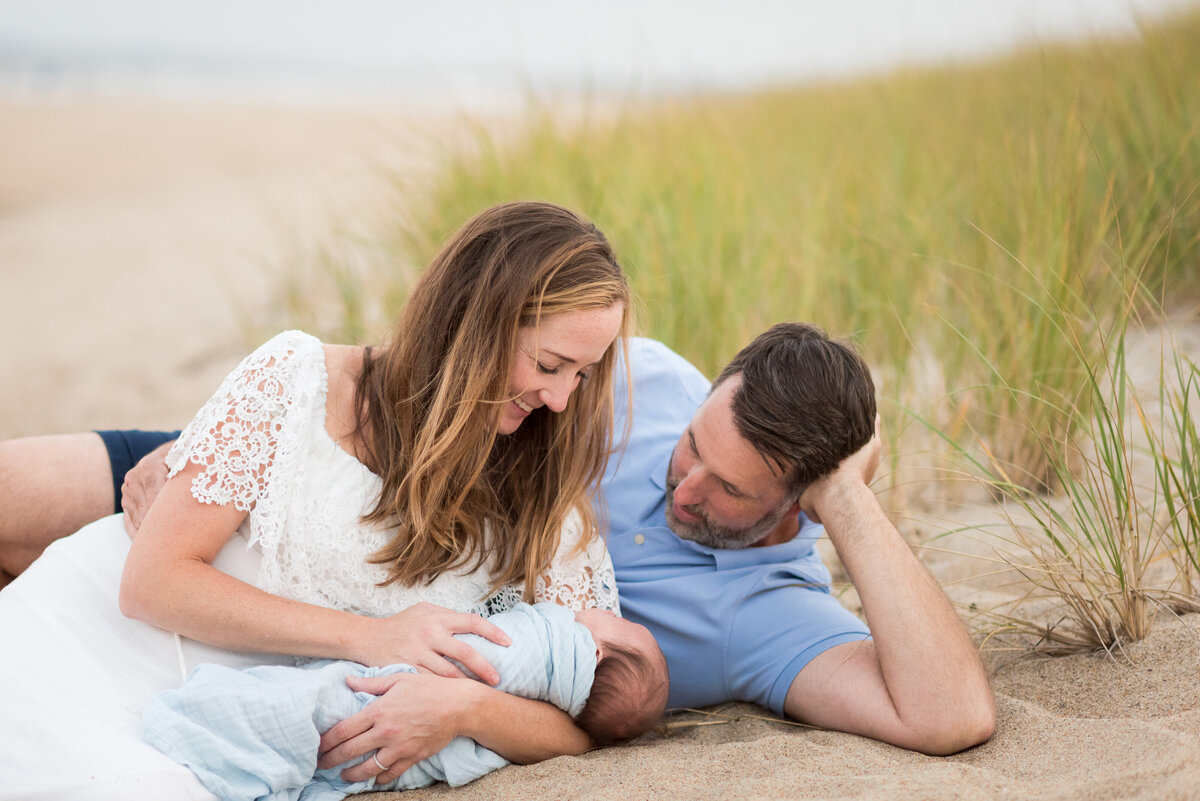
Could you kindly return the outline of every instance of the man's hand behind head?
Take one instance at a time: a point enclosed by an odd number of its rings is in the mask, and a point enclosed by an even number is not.
[[[852,485],[860,485],[869,486],[881,462],[882,452],[882,442],[880,416],[876,414],[874,436],[861,448],[841,461],[836,469],[809,485],[800,497],[800,506],[806,516],[815,522],[820,522],[820,507],[826,502],[830,502],[839,489]]]
[[[135,536],[148,510],[167,479],[168,471],[165,461],[166,454],[174,441],[169,441],[151,451],[126,473],[121,489],[121,506],[124,513],[124,524],[127,532],[131,538]]]

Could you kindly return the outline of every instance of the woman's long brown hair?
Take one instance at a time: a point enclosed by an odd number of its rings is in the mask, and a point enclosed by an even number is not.
[[[369,560],[389,567],[387,583],[428,583],[444,572],[487,565],[493,576],[493,589],[523,580],[526,600],[532,600],[535,579],[546,570],[558,546],[560,530],[573,510],[581,515],[587,540],[599,527],[588,493],[597,490],[612,442],[614,347],[610,347],[570,398],[563,413],[537,408],[511,436],[497,433],[502,404],[511,399],[508,384],[519,329],[556,314],[623,304],[624,312],[618,342],[627,340],[631,301],[627,281],[606,238],[594,225],[560,206],[525,201],[495,206],[467,222],[447,243],[417,283],[383,352],[369,352],[356,385],[357,433],[367,450],[366,461],[382,477],[381,497],[365,519],[395,526],[395,536]]]

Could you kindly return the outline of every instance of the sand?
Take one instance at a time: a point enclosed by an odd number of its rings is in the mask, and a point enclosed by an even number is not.
[[[0,99],[0,336],[5,344],[0,360],[0,437],[104,427],[179,427],[248,350],[245,329],[272,316],[273,291],[290,259],[337,225],[354,231],[388,210],[392,181],[418,181],[429,169],[448,115],[122,102],[48,100],[34,103]]]
[[[0,337],[0,437],[114,426],[173,427],[182,425],[247,349],[246,323],[272,320],[273,289],[290,256],[325,234],[332,220],[351,227],[389,212],[390,176],[409,183],[409,196],[437,163],[440,144],[456,131],[454,115],[380,110],[365,112],[79,100],[27,101],[0,98]],[[999,712],[998,732],[988,744],[945,759],[923,756],[857,737],[790,725],[751,705],[730,705],[702,726],[680,725],[632,745],[502,770],[459,790],[441,787],[404,794],[407,799],[645,798],[1028,799],[1200,799],[1200,615],[1160,619],[1150,639],[1127,648],[1123,656],[1036,657],[1020,651],[988,653]],[[956,600],[967,603],[992,591],[982,566],[932,552],[928,563]],[[954,519],[955,510],[932,510],[927,519]]]

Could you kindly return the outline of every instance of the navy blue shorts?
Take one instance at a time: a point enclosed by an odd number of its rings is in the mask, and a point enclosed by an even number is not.
[[[114,513],[121,513],[121,487],[126,473],[148,453],[163,443],[178,438],[180,431],[169,432],[133,430],[102,430],[96,432],[102,439],[108,452],[111,467],[114,493]]]

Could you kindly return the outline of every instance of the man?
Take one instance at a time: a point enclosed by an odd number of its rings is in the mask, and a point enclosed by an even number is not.
[[[604,483],[612,553],[624,614],[651,629],[666,655],[671,672],[671,706],[701,706],[732,699],[754,701],[790,717],[822,727],[855,733],[931,754],[949,754],[988,739],[995,725],[992,695],[974,647],[945,596],[885,516],[868,484],[878,465],[880,446],[870,372],[855,351],[808,325],[787,323],[773,327],[740,352],[711,386],[695,368],[661,344],[647,340],[632,342],[633,426],[625,452],[612,457]],[[869,629],[828,595],[828,574],[812,545],[823,524],[858,592]],[[42,478],[18,450],[0,450],[0,507],[16,508],[2,493],[60,486]],[[363,726],[338,724],[323,739],[323,768],[366,752],[348,743]],[[132,501],[145,481],[153,492],[160,458],[153,468],[137,469],[126,482],[127,508],[135,522],[144,510]],[[416,736],[410,754],[414,761],[451,732],[435,720],[432,734]],[[25,556],[52,535],[27,528],[22,535]],[[376,778],[385,782],[412,763],[402,759]],[[347,779],[360,780],[373,770],[364,762]],[[58,441],[60,455],[84,440]],[[624,414],[626,392],[618,387],[617,404]],[[74,510],[99,516],[109,509]],[[0,544],[19,539],[4,533]]]
[[[952,753],[988,739],[995,724],[991,693],[974,647],[943,593],[887,519],[868,484],[880,460],[873,387],[867,366],[853,350],[805,324],[779,324],[744,348],[710,386],[695,368],[657,342],[636,342],[631,364],[635,378],[634,431],[625,454],[610,468],[604,484],[610,507],[610,544],[624,615],[649,627],[666,654],[671,671],[671,707],[708,705],[730,699],[751,700],[787,716],[819,726],[852,732],[933,754]],[[829,577],[812,544],[821,533],[820,520],[858,591],[870,632],[827,593]]]

